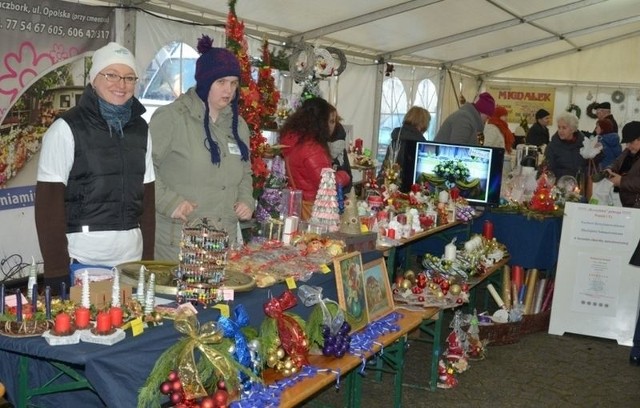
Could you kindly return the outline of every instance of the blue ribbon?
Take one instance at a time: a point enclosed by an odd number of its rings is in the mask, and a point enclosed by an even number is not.
[[[233,339],[235,343],[235,347],[234,356],[239,363],[248,368],[251,368],[252,364],[251,355],[247,340],[240,328],[242,328],[249,325],[249,316],[243,304],[239,304],[234,309],[234,316],[235,320],[221,315],[218,321],[218,325],[224,331],[224,336]],[[244,383],[248,378],[245,373],[241,373],[241,379]]]

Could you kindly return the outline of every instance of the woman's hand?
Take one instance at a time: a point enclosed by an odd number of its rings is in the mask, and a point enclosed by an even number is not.
[[[188,216],[198,207],[197,203],[192,202],[185,200],[179,204],[173,212],[171,218],[175,219],[179,219],[185,222],[189,221],[188,220]]]
[[[239,220],[248,220],[252,217],[252,212],[247,205],[241,202],[237,202],[234,206],[234,210]]]

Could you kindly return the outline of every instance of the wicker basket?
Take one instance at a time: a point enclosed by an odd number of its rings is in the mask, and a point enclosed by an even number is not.
[[[536,314],[524,315],[521,323],[520,334],[523,335],[529,334],[542,331],[547,331],[549,327],[550,319],[550,315],[551,311],[547,310]]]
[[[479,336],[481,340],[486,340],[489,346],[497,346],[517,343],[520,339],[521,323],[519,320],[518,322],[506,323],[496,323],[489,325],[479,325]]]

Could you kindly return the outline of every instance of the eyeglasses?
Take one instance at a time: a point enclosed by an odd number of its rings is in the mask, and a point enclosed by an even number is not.
[[[113,83],[118,82],[122,80],[127,84],[133,84],[138,81],[138,77],[130,75],[128,76],[121,76],[117,74],[111,73],[98,73],[98,75],[100,75],[104,76],[107,81]]]

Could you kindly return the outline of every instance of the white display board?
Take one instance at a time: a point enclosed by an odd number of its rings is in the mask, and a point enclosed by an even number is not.
[[[618,344],[631,346],[637,318],[640,293],[640,267],[633,266],[628,263],[640,238],[640,209],[613,207],[571,203],[566,203],[564,217],[549,330],[550,334],[562,335],[567,332],[617,340]]]

